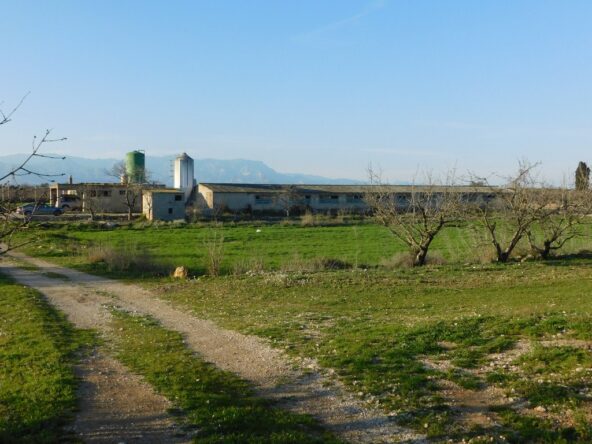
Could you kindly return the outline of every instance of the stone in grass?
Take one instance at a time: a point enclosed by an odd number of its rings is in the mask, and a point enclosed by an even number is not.
[[[173,274],[173,278],[180,279],[187,279],[188,275],[188,270],[187,268],[183,266],[179,266],[178,268],[177,266]]]
[[[546,412],[546,408],[542,406],[538,405],[540,406],[538,406],[533,409],[537,412],[543,413]]]

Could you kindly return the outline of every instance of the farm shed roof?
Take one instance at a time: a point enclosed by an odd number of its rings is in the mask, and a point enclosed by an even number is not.
[[[199,185],[207,188],[214,192],[223,193],[284,193],[288,191],[304,194],[360,194],[375,191],[387,191],[395,193],[410,193],[414,190],[419,192],[430,189],[436,192],[447,190],[457,191],[463,193],[492,193],[491,187],[461,186],[448,187],[438,186],[435,187],[418,185],[311,185],[303,185],[297,184],[293,185],[279,184],[242,184],[220,183],[200,183]]]

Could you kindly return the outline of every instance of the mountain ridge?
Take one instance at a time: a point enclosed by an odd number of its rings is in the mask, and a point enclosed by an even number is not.
[[[361,181],[343,178],[329,178],[321,176],[298,173],[281,173],[270,167],[262,161],[245,159],[221,159],[205,158],[195,160],[195,177],[197,182],[285,184],[361,184]],[[108,173],[114,164],[123,160],[114,158],[96,159],[73,156],[67,156],[65,160],[52,159],[44,157],[34,157],[28,165],[29,169],[44,174],[65,173],[63,178],[54,178],[55,181],[65,181],[70,175],[75,182],[115,182],[116,178]],[[172,171],[173,162],[176,156],[146,156],[146,168],[152,180],[172,187],[173,182]],[[16,166],[25,159],[26,154],[0,155],[0,175]],[[18,183],[23,184],[39,184],[49,182],[51,178],[43,178],[30,175],[19,178]],[[53,154],[43,154],[49,156]]]

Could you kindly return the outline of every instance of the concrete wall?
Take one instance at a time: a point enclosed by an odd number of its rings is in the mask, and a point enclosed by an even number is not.
[[[181,191],[176,192],[164,191],[146,191],[143,196],[143,212],[148,220],[158,220],[169,221],[185,219],[185,202],[184,193]]]
[[[135,199],[131,198],[130,202],[134,201],[133,212],[138,212],[142,211],[142,190],[136,188],[128,190],[126,187],[119,184],[52,184],[50,187],[50,204],[54,206],[58,205],[61,201],[60,197],[66,195],[77,195],[80,199],[80,204],[74,209],[81,209],[86,212],[93,211],[99,213],[126,213],[128,210],[126,194],[128,191],[137,197]]]
[[[271,193],[263,191],[259,193],[239,192],[213,192],[206,187],[200,185],[199,192],[205,201],[208,208],[213,209],[222,209],[234,212],[250,211],[257,212],[285,212],[286,207],[294,208],[309,209],[313,211],[324,212],[344,210],[363,211],[367,206],[361,195],[347,194],[300,194],[289,197],[280,193]]]
[[[275,189],[264,189],[253,191],[249,189],[232,191],[231,186],[222,185],[223,191],[213,191],[208,186],[200,184],[197,195],[202,196],[208,208],[216,210],[227,210],[233,212],[245,212],[243,211],[278,213],[286,212],[287,207],[290,207],[291,213],[294,208],[322,213],[334,213],[340,211],[364,212],[370,209],[364,198],[364,190],[351,190],[346,192],[338,190],[307,190],[306,188],[292,192],[279,192]],[[494,198],[494,193],[488,189],[481,191],[467,191],[461,196],[465,201],[478,205],[482,205]],[[412,191],[400,190],[392,193],[392,198],[397,200],[398,205],[404,208],[411,202]],[[438,194],[436,190],[434,202],[438,202]]]

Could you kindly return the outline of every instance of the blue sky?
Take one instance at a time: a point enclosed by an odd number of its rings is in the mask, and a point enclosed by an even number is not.
[[[522,157],[541,162],[544,176],[556,182],[574,170],[579,160],[592,160],[592,1],[424,1],[420,0],[346,1],[140,1],[76,1],[0,1],[0,26],[3,38],[0,69],[0,100],[6,110],[28,91],[32,92],[12,122],[0,131],[0,155],[28,150],[31,136],[52,127],[56,135],[69,137],[67,142],[50,148],[67,154],[94,157],[118,157],[130,149],[144,149],[152,156],[186,151],[195,157],[258,159],[281,171],[364,179],[370,162],[392,182],[411,180],[418,170],[443,171],[451,167],[481,174],[511,172]]]

